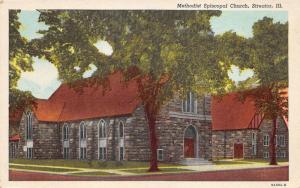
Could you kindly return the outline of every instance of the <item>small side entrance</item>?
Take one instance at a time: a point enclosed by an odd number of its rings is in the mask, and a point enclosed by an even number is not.
[[[194,158],[196,157],[197,147],[197,133],[194,127],[193,126],[189,126],[185,131],[184,136],[184,158]]]
[[[192,138],[185,138],[184,143],[185,152],[183,153],[185,153],[185,157],[188,158],[193,158],[195,157],[195,153],[194,148],[195,147],[194,144],[194,139]]]
[[[235,143],[234,146],[234,158],[243,158],[244,157],[243,154],[243,144],[241,143]]]

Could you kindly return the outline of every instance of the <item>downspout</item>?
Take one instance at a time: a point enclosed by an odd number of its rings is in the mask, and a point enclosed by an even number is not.
[[[115,151],[116,153],[116,147],[115,149],[116,145],[115,139],[116,135],[115,124],[115,119],[114,117],[112,128],[112,159],[113,161],[117,159],[116,158],[115,155],[116,157]]]
[[[227,143],[226,142],[227,138],[226,129],[224,132],[224,158],[226,158],[226,145]]]

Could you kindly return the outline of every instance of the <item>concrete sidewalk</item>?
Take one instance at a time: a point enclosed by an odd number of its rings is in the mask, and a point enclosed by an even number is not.
[[[144,167],[140,168],[133,168],[111,169],[103,169],[83,168],[71,167],[59,166],[39,165],[25,164],[21,164],[11,163],[8,165],[12,165],[26,167],[34,167],[65,169],[70,170],[72,171],[62,172],[45,171],[28,169],[9,168],[12,170],[22,171],[29,172],[35,172],[53,174],[67,175],[71,175],[75,173],[79,173],[98,172],[110,173],[121,176],[140,175],[150,174],[146,172],[144,173],[136,173],[125,171],[126,170],[145,170],[149,169]],[[191,171],[198,172],[219,171],[226,170],[249,169],[260,168],[277,167],[288,166],[288,162],[284,162],[278,163],[280,164],[276,166],[265,163],[250,162],[247,164],[230,164],[218,165],[214,164],[210,165],[186,166],[181,166],[183,165],[164,167],[158,167],[161,169],[175,168],[185,170],[190,170],[187,172],[193,172]],[[176,172],[160,172],[150,173],[153,174],[157,174],[178,173],[185,173],[183,172],[178,172],[174,171]]]

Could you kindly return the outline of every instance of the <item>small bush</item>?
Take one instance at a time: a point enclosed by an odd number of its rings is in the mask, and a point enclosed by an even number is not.
[[[115,164],[115,166],[119,167],[124,165],[122,161],[116,161]]]
[[[92,161],[93,160],[88,160],[87,163],[89,167],[92,167],[93,166]]]
[[[98,161],[97,163],[97,167],[100,168],[104,168],[108,166],[107,162],[103,161]]]

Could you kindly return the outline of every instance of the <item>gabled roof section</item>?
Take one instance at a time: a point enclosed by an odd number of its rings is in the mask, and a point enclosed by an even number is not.
[[[129,81],[126,85],[122,82],[123,77],[122,74],[117,72],[109,76],[110,87],[107,91],[103,92],[103,86],[84,86],[82,92],[76,91],[67,84],[62,84],[48,100],[37,100],[37,106],[34,110],[36,116],[39,121],[55,122],[70,121],[104,117],[113,116],[119,116],[131,114],[141,102],[138,96],[138,90],[136,80]]]
[[[242,101],[239,97],[239,93],[230,93],[222,97],[212,97],[211,113],[212,117],[212,130],[228,130],[251,129],[255,129],[259,128],[264,118],[264,114],[259,114],[255,106],[255,101],[253,98],[249,97]],[[282,117],[286,126],[288,127],[288,121],[287,117]],[[286,87],[285,92],[286,97],[288,89]]]
[[[212,117],[212,130],[230,130],[247,129],[250,123],[256,112],[256,110],[254,101],[249,98],[242,102],[239,98],[239,97],[238,93],[231,93],[221,98],[219,97],[212,97],[211,113]]]

